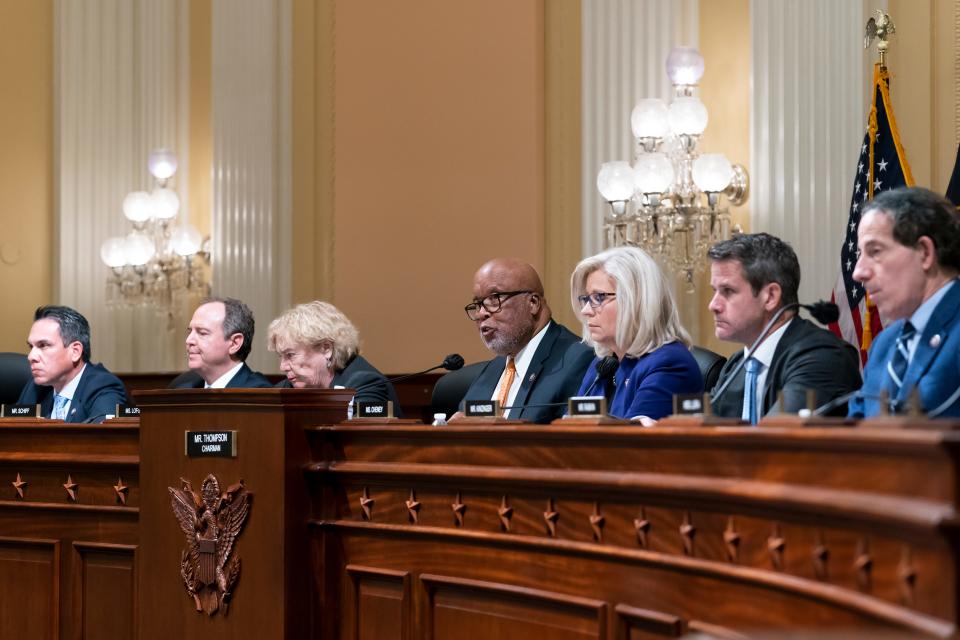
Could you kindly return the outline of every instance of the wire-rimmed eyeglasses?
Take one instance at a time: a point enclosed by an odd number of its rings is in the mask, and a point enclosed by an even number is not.
[[[589,303],[589,304],[592,309],[598,309],[609,299],[613,299],[616,297],[616,293],[610,292],[595,292],[589,294],[577,296],[577,300],[581,308]]]

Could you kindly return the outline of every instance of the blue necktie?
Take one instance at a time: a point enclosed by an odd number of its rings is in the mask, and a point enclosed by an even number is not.
[[[916,332],[915,328],[908,320],[904,325],[896,343],[895,351],[887,366],[887,370],[891,383],[889,387],[890,393],[890,404],[891,412],[895,412],[898,407],[901,391],[909,363],[909,353],[908,344]]]
[[[745,378],[745,382],[746,400],[748,412],[748,419],[751,425],[758,425],[757,388],[757,382],[761,364],[757,359],[751,357],[746,361],[745,366],[746,373]]]
[[[51,415],[51,419],[65,420],[67,416],[67,409],[71,400],[64,396],[55,393],[54,400],[54,404]]]

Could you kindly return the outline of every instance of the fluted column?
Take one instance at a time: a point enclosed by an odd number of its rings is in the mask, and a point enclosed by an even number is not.
[[[751,2],[752,78],[751,165],[752,169],[751,230],[773,233],[791,243],[798,255],[802,268],[800,300],[828,299],[839,271],[839,252],[849,211],[855,169],[866,124],[872,54],[864,52],[861,38],[867,17],[862,2],[836,2],[832,0],[765,0]]]
[[[105,282],[109,272],[100,260],[99,247],[106,238],[130,231],[121,210],[122,200],[129,191],[148,188],[151,183],[146,164],[149,150],[160,146],[174,149],[181,155],[181,174],[185,173],[186,146],[184,94],[186,83],[176,69],[188,61],[183,17],[188,0],[55,0],[54,104],[55,120],[55,301],[78,308],[91,322],[93,358],[118,371],[174,370],[183,366],[182,332],[168,330],[167,317],[158,317],[152,309],[114,310],[105,306]],[[174,181],[186,208],[185,180]]]
[[[276,358],[264,348],[267,323],[290,303],[290,76],[289,78],[291,0],[213,0],[212,78],[213,128],[213,293],[240,298],[252,308],[259,324],[250,363],[257,369],[276,370]]]
[[[637,101],[644,97],[668,99],[672,96],[671,85],[666,73],[665,61],[670,51],[678,45],[696,46],[698,41],[698,2],[691,0],[592,0],[582,3],[582,83],[583,106],[582,135],[583,253],[590,256],[602,249],[602,221],[608,206],[597,191],[596,176],[602,163],[611,160],[633,160],[635,145],[630,126],[630,114]]]

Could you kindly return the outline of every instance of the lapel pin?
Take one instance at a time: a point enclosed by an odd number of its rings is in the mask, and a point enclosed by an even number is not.
[[[534,371],[529,377],[529,382],[533,383],[536,380],[537,376],[537,375]]]
[[[941,342],[941,336],[938,334],[936,334],[930,338],[929,343],[930,348],[936,348],[940,346]]]

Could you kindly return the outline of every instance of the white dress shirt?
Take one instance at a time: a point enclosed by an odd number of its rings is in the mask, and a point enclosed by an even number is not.
[[[65,406],[63,419],[65,420],[70,414],[70,410],[72,403],[72,399],[75,394],[86,366],[85,362],[79,373],[68,383],[63,388],[59,393],[55,392],[55,396],[58,395],[71,401]]]
[[[244,363],[240,362],[231,369],[221,376],[211,384],[205,384],[204,388],[210,388],[221,389],[226,387],[226,386],[239,371],[242,367]]]
[[[516,355],[514,358],[516,373],[507,397],[506,403],[507,407],[512,405],[520,388],[521,387],[534,355],[552,321],[546,324]],[[500,387],[505,379],[502,374],[500,381],[494,390],[491,399],[495,400],[499,397],[500,391]],[[503,413],[504,417],[509,417],[510,410]]]

